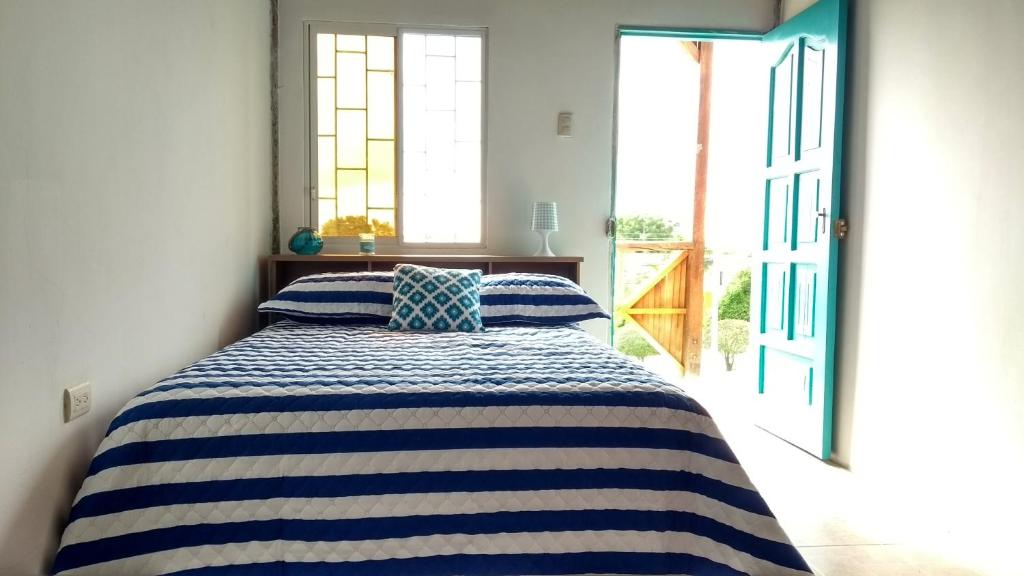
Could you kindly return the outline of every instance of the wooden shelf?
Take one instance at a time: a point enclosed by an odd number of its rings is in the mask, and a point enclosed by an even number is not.
[[[517,272],[550,274],[565,277],[579,284],[582,257],[560,257],[489,255],[452,255],[430,254],[402,255],[380,254],[371,255],[351,254],[321,254],[310,256],[283,254],[267,257],[265,300],[272,296],[289,283],[305,275],[328,272],[389,271],[398,264],[405,263],[444,268],[477,269],[486,274]]]

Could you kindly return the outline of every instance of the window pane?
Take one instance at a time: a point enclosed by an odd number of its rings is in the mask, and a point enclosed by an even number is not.
[[[426,154],[423,152],[405,152],[403,162],[403,196],[407,198],[424,194],[426,190]]]
[[[395,192],[395,159],[394,150],[395,146],[393,141],[369,141],[368,146],[369,178],[368,185],[368,207],[377,208],[393,208]]]
[[[455,147],[455,179],[453,189],[455,197],[452,204],[454,208],[453,215],[460,224],[454,228],[455,234],[451,242],[480,242],[481,200],[480,192],[481,186],[481,144],[477,142],[458,142]]]
[[[335,42],[333,34],[317,34],[316,43],[317,67],[317,76],[334,76],[335,70]]]
[[[403,114],[402,118],[403,124],[403,146],[406,151],[426,151],[426,90],[424,86],[412,85],[414,86],[405,85],[403,97]]]
[[[366,170],[338,170],[339,203],[338,210],[339,216],[350,216],[365,217],[366,211]]]
[[[456,82],[456,91],[455,137],[458,141],[477,142],[481,139],[481,84],[477,82]]]
[[[424,53],[419,53],[420,39],[403,35],[403,51],[408,46],[415,46],[416,53],[403,52],[403,100],[402,114],[403,130],[402,181],[403,239],[408,242],[477,243],[481,242],[482,84],[481,79],[482,41],[480,37],[460,37],[430,34],[424,41]],[[410,75],[409,69],[416,67],[416,71]]]
[[[426,73],[425,70],[425,36],[421,34],[404,34],[402,38],[402,67],[403,83],[405,86],[414,85],[421,85],[425,84]]]
[[[318,202],[318,223],[319,229],[323,232],[325,232],[325,225],[336,217],[336,201],[333,199],[320,199]]]
[[[393,139],[395,115],[394,104],[394,72],[368,72],[367,78],[368,98],[368,117],[367,134],[369,138],[386,139]]]
[[[374,210],[368,210],[368,220],[377,236],[386,237],[394,237],[396,233],[395,213],[393,209],[383,210]]]
[[[333,135],[335,132],[335,103],[334,84],[335,82],[333,78],[321,78],[317,80],[317,123],[319,135]],[[331,61],[335,61],[332,56]]]
[[[463,81],[481,81],[482,42],[482,38],[478,37],[470,37],[464,36],[456,38],[456,80]]]
[[[427,153],[428,171],[432,173],[444,171],[449,172],[454,171],[454,113],[446,111],[427,111]]]
[[[396,222],[396,155],[395,36],[378,36],[318,34],[312,42],[316,53],[316,77],[310,79],[315,95],[315,128],[317,132],[315,177],[318,193],[316,221],[325,236],[352,236],[368,228],[370,220],[379,220],[378,234],[394,237]],[[421,72],[424,64],[425,38],[420,34]]]
[[[340,168],[366,168],[366,112],[361,110],[338,110],[337,114],[338,138],[338,146],[337,163]]]
[[[330,136],[318,138],[318,156],[317,161],[318,183],[318,196],[321,198],[336,198],[335,177],[335,138]]]
[[[342,108],[366,108],[366,58],[364,54],[348,53],[337,53],[337,107]]]
[[[450,35],[435,35],[431,34],[426,37],[426,54],[432,56],[455,56],[455,37]]]
[[[394,37],[370,36],[367,39],[367,68],[375,70],[394,70]]]
[[[357,51],[362,52],[366,50],[365,37],[361,35],[337,35],[337,50],[342,51]]]
[[[439,56],[428,56],[426,63],[427,106],[428,110],[453,110],[455,105],[454,98],[455,94],[454,75],[454,58]]]

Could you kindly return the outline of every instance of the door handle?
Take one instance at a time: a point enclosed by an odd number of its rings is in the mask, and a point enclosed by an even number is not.
[[[818,212],[817,216],[821,221],[821,234],[823,235],[827,234],[827,211],[823,208]]]

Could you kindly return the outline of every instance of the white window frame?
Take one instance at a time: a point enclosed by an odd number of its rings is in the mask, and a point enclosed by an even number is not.
[[[396,187],[395,210],[396,236],[392,238],[376,238],[377,248],[391,249],[436,250],[482,249],[487,247],[487,151],[488,85],[488,29],[479,27],[431,26],[405,26],[389,24],[350,22],[307,21],[305,25],[303,58],[305,111],[304,115],[305,145],[305,186],[304,209],[307,226],[318,227],[317,144],[316,37],[317,33],[393,36],[395,40],[395,105]],[[442,34],[456,36],[471,36],[481,38],[480,199],[480,242],[471,243],[408,242],[403,240],[404,228],[404,198],[403,181],[404,161],[403,144],[404,140],[403,101],[402,33],[425,34]],[[358,237],[325,237],[325,247],[338,252],[357,252]]]

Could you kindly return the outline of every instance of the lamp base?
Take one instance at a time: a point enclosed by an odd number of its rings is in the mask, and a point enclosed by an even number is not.
[[[552,231],[547,231],[537,230],[536,232],[541,236],[541,245],[537,252],[533,255],[536,256],[552,257],[556,255],[551,250],[549,243],[549,236]]]

